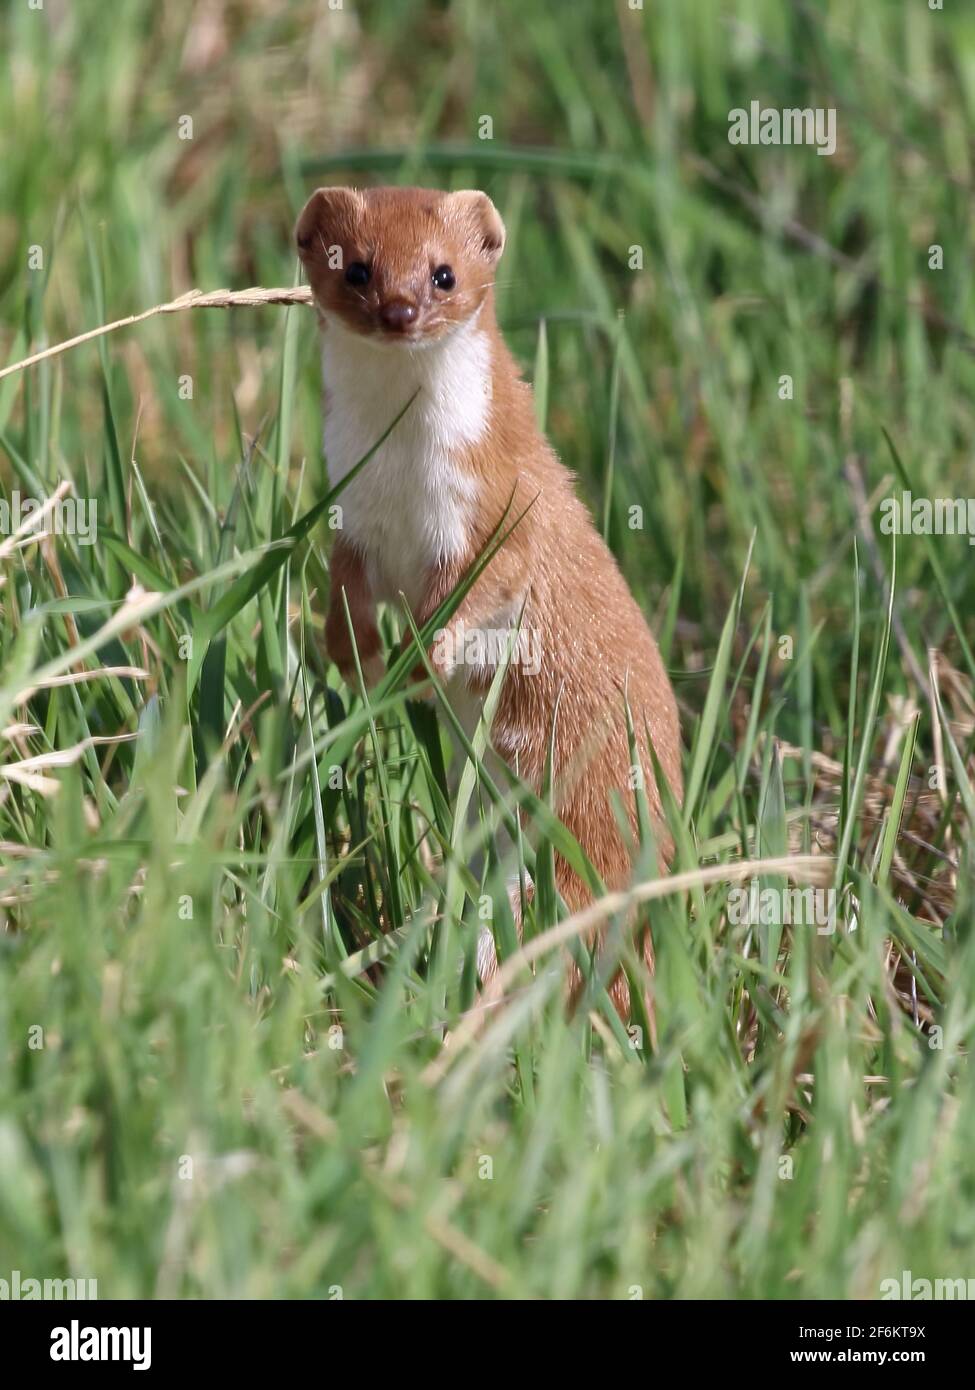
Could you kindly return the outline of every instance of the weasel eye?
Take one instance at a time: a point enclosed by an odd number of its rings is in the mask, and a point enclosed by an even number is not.
[[[371,275],[369,267],[363,262],[356,261],[349,264],[345,272],[345,279],[350,285],[357,286],[363,286],[368,283]]]
[[[434,284],[441,290],[448,291],[454,288],[456,282],[454,273],[449,265],[442,265],[433,271],[432,279]]]

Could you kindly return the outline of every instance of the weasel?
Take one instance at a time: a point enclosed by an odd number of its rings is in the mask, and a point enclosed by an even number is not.
[[[342,595],[344,590],[364,677],[372,684],[384,671],[376,601],[407,602],[419,627],[425,623],[485,548],[503,516],[519,519],[430,649],[430,659],[450,698],[476,706],[489,687],[505,648],[489,637],[522,623],[490,732],[492,747],[537,790],[540,786],[555,722],[554,807],[609,887],[624,887],[631,876],[630,838],[621,832],[612,805],[616,792],[636,833],[624,693],[632,714],[654,827],[664,860],[671,852],[644,734],[647,728],[670,787],[681,797],[680,732],[675,698],[648,624],[564,468],[536,424],[532,395],[495,322],[493,280],[505,243],[505,227],[491,200],[481,191],[329,187],[316,190],[299,216],[295,238],[319,314],[325,411],[324,448],[332,485],[348,473],[414,395],[408,411],[342,495],[343,525],[330,558],[331,590],[325,632],[327,651],[345,679],[354,679],[353,649]],[[571,911],[583,906],[592,896],[563,859],[556,857],[556,884]],[[622,1018],[629,1013],[627,981],[620,971],[609,991]],[[484,978],[498,968],[492,947],[479,961]]]

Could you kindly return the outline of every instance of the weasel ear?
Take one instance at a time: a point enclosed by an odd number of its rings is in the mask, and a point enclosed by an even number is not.
[[[324,187],[316,190],[308,200],[296,223],[295,238],[299,257],[304,263],[328,258],[329,248],[349,239],[364,205],[363,197],[357,190],[343,187]]]
[[[506,236],[504,224],[495,206],[486,194],[477,190],[461,190],[448,195],[448,200],[452,208],[471,230],[477,241],[478,250],[492,265],[499,260],[504,248]]]

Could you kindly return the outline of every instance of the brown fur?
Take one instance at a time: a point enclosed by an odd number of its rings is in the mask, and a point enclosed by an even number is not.
[[[522,626],[541,635],[542,663],[537,675],[511,663],[491,733],[493,747],[537,789],[542,780],[556,706],[556,810],[610,888],[625,886],[631,875],[630,852],[613,813],[611,795],[616,791],[633,824],[631,774],[623,698],[624,686],[638,737],[648,796],[665,859],[671,854],[643,733],[646,725],[674,795],[681,796],[680,732],[675,698],[648,625],[565,469],[536,426],[532,396],[496,325],[491,281],[504,241],[504,226],[486,196],[413,189],[329,190],[315,193],[297,223],[297,241],[317,302],[359,333],[383,334],[382,308],[392,300],[409,302],[417,312],[409,331],[419,337],[440,335],[474,315],[491,342],[491,404],[487,431],[457,462],[477,482],[478,498],[466,555],[430,570],[416,620],[422,626],[483,549],[510,503],[509,519],[520,521],[451,619],[469,628],[492,627],[494,615],[527,593]],[[342,538],[333,551],[331,604],[325,631],[329,653],[348,676],[352,653],[340,592],[346,591],[360,656],[377,657],[380,642],[363,557]],[[341,246],[343,265],[362,260],[373,270],[369,284],[360,291],[345,283],[343,271],[328,266],[328,247]],[[557,887],[572,910],[585,905],[589,893],[561,858],[556,859]],[[456,274],[456,289],[444,294],[431,283],[431,270],[448,263]],[[612,986],[613,999],[624,1018],[630,1005],[623,975]]]

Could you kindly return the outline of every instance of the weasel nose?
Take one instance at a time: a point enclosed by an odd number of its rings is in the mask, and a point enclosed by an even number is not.
[[[415,305],[403,299],[394,299],[382,304],[380,311],[380,317],[385,327],[396,332],[406,332],[417,318],[417,309]]]

